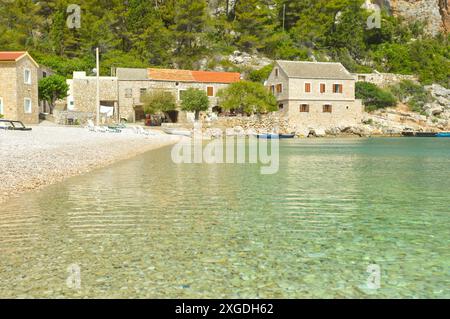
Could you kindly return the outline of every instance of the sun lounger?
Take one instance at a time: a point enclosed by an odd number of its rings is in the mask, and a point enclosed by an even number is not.
[[[104,126],[98,126],[94,125],[93,121],[92,120],[88,120],[87,127],[86,127],[89,131],[94,132],[99,132],[104,133],[108,132],[108,128]]]
[[[6,120],[0,119],[0,128],[3,129],[7,130],[24,131],[30,131],[33,129],[25,127],[25,125],[20,121]]]
[[[121,133],[122,131],[121,129],[115,126],[108,126],[107,131],[111,133]]]

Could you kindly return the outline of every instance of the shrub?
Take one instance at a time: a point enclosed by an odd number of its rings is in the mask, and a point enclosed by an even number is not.
[[[260,83],[246,81],[242,81],[231,84],[228,88],[219,91],[218,95],[221,107],[226,110],[236,110],[242,113],[250,114],[259,113],[263,113],[277,110],[276,104],[277,106],[276,98]]]
[[[409,106],[412,111],[420,113],[423,111],[423,107],[424,105],[433,101],[433,99],[430,92],[429,92],[421,85],[409,80],[404,80],[397,84],[390,87],[390,91],[401,101]]]
[[[395,106],[397,102],[396,98],[388,91],[380,88],[374,84],[366,82],[356,82],[356,98],[362,99],[367,111],[372,111],[378,109]]]
[[[267,80],[271,73],[273,69],[273,64],[270,64],[258,70],[254,70],[250,72],[249,76],[249,80],[253,82],[265,83],[263,82],[266,80]]]
[[[198,120],[200,112],[208,110],[209,106],[209,100],[207,95],[205,91],[192,88],[190,88],[183,92],[181,105],[183,110],[193,112],[195,113],[195,120]]]
[[[152,90],[144,95],[142,99],[144,109],[145,113],[150,114],[155,114],[161,112],[165,112],[177,109],[176,108],[176,100],[174,94],[170,92],[162,90]]]

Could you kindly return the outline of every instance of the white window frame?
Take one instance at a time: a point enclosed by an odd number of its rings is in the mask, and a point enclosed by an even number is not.
[[[30,98],[24,98],[24,113],[27,114],[32,114],[32,99]],[[29,111],[27,111],[26,104],[27,101],[29,101]]]
[[[32,74],[30,69],[29,68],[25,68],[24,71],[24,84],[31,85],[32,83]],[[29,76],[28,80],[26,75],[28,71]]]
[[[0,114],[3,115],[4,115],[4,108],[3,99],[4,98],[0,97]]]

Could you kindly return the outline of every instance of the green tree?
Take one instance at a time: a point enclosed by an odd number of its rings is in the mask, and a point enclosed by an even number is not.
[[[69,88],[66,82],[65,78],[59,75],[53,75],[41,79],[38,84],[39,99],[48,102],[50,106],[50,113],[52,114],[55,106],[55,102],[60,99],[67,97],[67,93]]]
[[[195,120],[198,120],[200,112],[208,110],[209,106],[209,100],[207,96],[205,91],[192,88],[190,88],[183,92],[181,106],[182,110],[186,111],[195,112]]]
[[[157,90],[152,90],[144,95],[142,99],[144,110],[146,114],[156,114],[160,112],[166,112],[171,111],[176,109],[176,102],[175,95],[171,92],[163,90]]]
[[[237,40],[238,47],[245,51],[263,51],[272,43],[277,43],[276,39],[274,38],[278,20],[276,15],[276,11],[271,9],[270,6],[275,4],[274,1],[266,0],[240,0],[236,2],[235,11],[235,29],[238,33]]]
[[[175,48],[174,52],[175,56],[175,61],[181,68],[193,68],[195,63],[202,57],[205,55],[205,34],[204,34],[207,18],[206,11],[207,5],[205,0],[199,0],[195,1],[189,0],[177,0],[175,7],[174,23],[171,27],[174,36]]]
[[[367,111],[372,111],[377,109],[395,106],[398,100],[393,96],[391,92],[382,89],[372,83],[366,82],[356,82],[356,99],[362,99]]]
[[[253,82],[264,83],[264,81],[266,81],[270,75],[273,69],[273,64],[270,64],[258,70],[251,71],[249,75],[249,80]]]
[[[260,83],[246,81],[242,81],[231,84],[228,88],[219,91],[218,95],[221,107],[226,110],[236,110],[249,115],[257,113],[264,113],[278,110],[277,109],[277,102],[275,97]]]

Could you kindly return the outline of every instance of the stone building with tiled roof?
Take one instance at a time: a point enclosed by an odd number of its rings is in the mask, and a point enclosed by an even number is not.
[[[217,93],[220,89],[226,88],[229,84],[240,81],[240,74],[231,72],[215,72],[151,68],[147,69],[141,68],[116,68],[111,77],[100,77],[101,95],[101,105],[105,108],[110,108],[114,109],[112,113],[115,120],[124,119],[131,121],[137,121],[144,118],[142,98],[148,91],[161,89],[172,92],[176,98],[178,103],[182,100],[183,92],[189,88],[197,88],[205,91],[210,100],[210,109],[218,105]],[[69,87],[68,106],[69,111],[79,113],[86,117],[93,116],[95,112],[96,77],[88,76],[83,72],[74,72],[73,79],[68,80]]]
[[[157,89],[161,89],[173,92],[178,102],[182,101],[183,92],[189,88],[197,88],[205,91],[210,99],[210,109],[218,106],[217,92],[221,89],[226,88],[229,84],[240,81],[240,74],[232,72],[218,72],[200,71],[165,69],[154,69],[156,68],[144,69],[117,68],[115,74],[118,80],[118,90],[119,105],[121,116],[129,119],[139,120],[144,116],[142,108],[142,96],[149,91]]]
[[[355,99],[355,85],[356,81],[353,75],[348,72],[343,65],[339,63],[317,62],[276,61],[274,68],[266,84],[276,97],[279,104],[280,113],[288,119],[290,126],[299,130],[316,129],[325,129],[333,127],[360,124],[363,114],[363,107],[360,100]]]
[[[0,52],[0,113],[4,118],[12,120],[18,120],[28,124],[35,124],[39,122],[38,80],[38,76],[39,66],[27,52]]]

